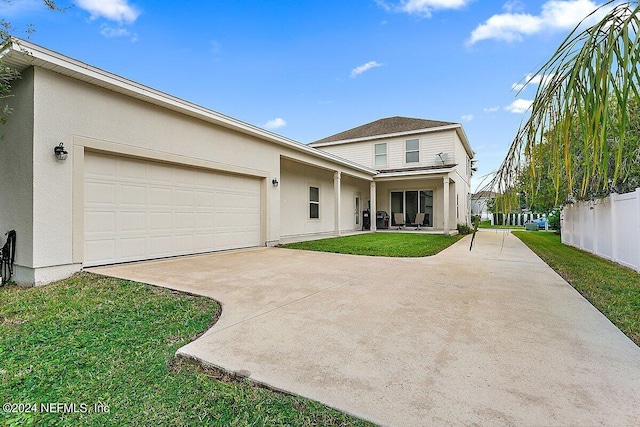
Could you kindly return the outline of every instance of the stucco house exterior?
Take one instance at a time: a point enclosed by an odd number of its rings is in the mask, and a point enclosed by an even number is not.
[[[374,179],[376,187],[377,210],[386,212],[390,215],[391,227],[395,225],[396,214],[400,212],[405,224],[415,224],[417,214],[423,213],[420,225],[435,230],[448,231],[459,223],[469,224],[470,218],[470,187],[472,150],[461,125],[457,123],[402,117],[391,117],[372,122],[317,141],[308,145],[378,171]]]
[[[0,130],[5,137],[0,143],[0,231],[17,230],[17,248],[13,281],[26,284],[44,284],[67,276],[85,267],[231,249],[270,245],[322,235],[337,235],[362,228],[362,213],[369,205],[375,213],[377,203],[386,208],[403,191],[403,209],[407,191],[432,191],[433,207],[432,229],[443,232],[466,220],[464,157],[473,156],[460,125],[448,124],[416,134],[420,142],[419,165],[398,166],[393,145],[409,134],[380,136],[381,140],[389,141],[388,164],[381,168],[374,161],[337,153],[321,141],[308,146],[126,79],[23,40],[11,39],[0,51],[2,62],[21,71],[22,78],[12,83],[12,97],[7,100],[13,111],[8,125]],[[432,135],[443,140],[436,150],[450,155],[443,166],[433,162]],[[53,153],[57,146],[67,152],[66,159]]]

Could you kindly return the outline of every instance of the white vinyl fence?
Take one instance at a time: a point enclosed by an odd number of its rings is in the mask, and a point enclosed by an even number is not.
[[[490,214],[491,225],[523,226],[527,222],[545,217],[545,214],[531,213],[516,213],[506,214],[497,213]]]
[[[622,194],[612,194],[608,197],[594,201],[580,202],[565,206],[562,212],[562,242],[579,248],[631,268],[640,272],[640,187],[633,192]]]

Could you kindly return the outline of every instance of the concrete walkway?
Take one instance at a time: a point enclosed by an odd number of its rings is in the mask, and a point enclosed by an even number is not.
[[[514,236],[493,230],[479,232],[473,252],[468,252],[469,236],[434,257],[415,259],[379,258],[263,248],[90,269],[95,272],[209,296],[221,302],[224,310],[218,323],[199,339],[178,350],[228,371],[241,371],[255,381],[310,398],[382,425],[407,426],[442,425],[640,425],[640,349]]]

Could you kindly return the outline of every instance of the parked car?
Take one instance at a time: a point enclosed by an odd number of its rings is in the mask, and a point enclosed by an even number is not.
[[[543,218],[540,218],[528,221],[525,225],[528,224],[536,224],[539,230],[540,229],[546,229],[546,225],[548,224],[548,221],[546,217],[541,217]]]

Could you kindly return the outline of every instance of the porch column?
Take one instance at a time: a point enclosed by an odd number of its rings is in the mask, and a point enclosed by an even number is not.
[[[449,199],[449,188],[450,178],[446,175],[443,179],[443,205],[444,223],[443,227],[445,235],[449,233],[450,206]]]
[[[337,170],[334,174],[334,234],[339,237],[341,228],[340,226],[341,200],[341,172]]]
[[[370,184],[370,221],[371,227],[370,225],[370,230],[376,232],[376,213],[377,209],[376,202],[376,184],[373,180]]]

